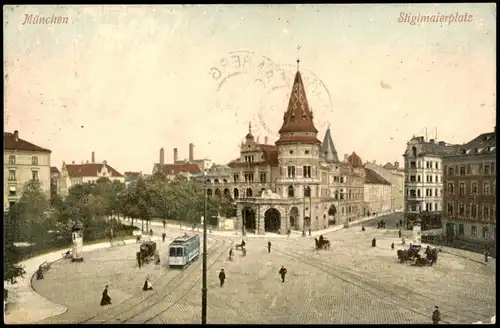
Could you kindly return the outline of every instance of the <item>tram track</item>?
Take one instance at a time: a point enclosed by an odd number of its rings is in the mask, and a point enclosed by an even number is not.
[[[294,252],[288,252],[276,247],[272,249],[303,264],[311,266],[329,275],[339,279],[373,295],[378,298],[410,311],[430,318],[433,309],[426,305],[431,302],[439,305],[442,315],[442,323],[453,323],[457,318],[461,318],[465,322],[474,322],[481,318],[491,317],[492,316],[467,309],[463,309],[454,304],[441,300],[435,300],[430,297],[408,289],[399,285],[388,283],[383,283],[377,280],[372,277],[344,266],[337,265],[333,267],[325,264],[319,260]]]
[[[162,302],[177,291],[180,286],[192,277],[195,273],[199,273],[200,261],[196,261],[180,270],[169,270],[156,281],[162,283],[156,286],[152,291],[145,292],[141,291],[122,302],[114,306],[109,309],[87,318],[78,322],[78,324],[87,324],[123,323],[137,316],[138,314],[146,312],[151,308]],[[224,253],[229,248],[228,244],[233,244],[233,242],[223,238],[213,236],[209,237],[215,241],[215,245],[208,249],[208,257],[213,259],[215,255],[217,260],[221,255],[220,252]],[[202,256],[202,251],[199,255]]]

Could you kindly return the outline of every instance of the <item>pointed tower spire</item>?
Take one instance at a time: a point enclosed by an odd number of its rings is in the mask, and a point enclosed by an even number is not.
[[[323,142],[321,146],[321,151],[325,158],[326,162],[331,163],[339,163],[338,154],[336,150],[331,136],[330,125],[331,124],[329,124],[325,134]]]
[[[282,126],[278,132],[280,134],[280,138],[277,143],[289,142],[293,141],[294,143],[298,141],[317,144],[321,142],[316,138],[318,130],[315,127],[313,121],[313,115],[310,109],[307,99],[304,86],[300,72],[297,71],[294,79],[287,110],[284,114]]]
[[[297,71],[299,71],[300,57],[300,50],[301,46],[299,44],[297,47]]]
[[[249,131],[245,138],[248,139],[254,139],[254,137],[251,130],[251,121],[249,121]]]

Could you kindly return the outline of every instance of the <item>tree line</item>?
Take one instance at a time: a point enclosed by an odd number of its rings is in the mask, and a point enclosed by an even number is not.
[[[66,197],[62,198],[56,195],[49,198],[43,191],[38,181],[30,181],[24,186],[21,198],[4,213],[5,256],[4,263],[4,281],[14,282],[16,277],[22,275],[23,269],[16,265],[22,258],[44,249],[71,245],[71,229],[78,220],[84,227],[84,240],[89,241],[107,238],[112,234],[114,237],[131,233],[119,218],[131,218],[131,227],[137,219],[142,221],[141,228],[149,229],[150,223],[153,219],[182,221],[189,224],[198,224],[205,211],[205,192],[203,184],[180,176],[170,180],[160,171],[148,177],[140,177],[127,186],[122,182],[101,178],[94,182],[77,184],[70,188]],[[231,199],[225,196],[213,196],[207,198],[206,204],[208,219],[216,216],[231,217],[235,216],[236,210]],[[20,254],[20,248],[13,245],[22,241],[32,246],[28,248],[30,254]]]

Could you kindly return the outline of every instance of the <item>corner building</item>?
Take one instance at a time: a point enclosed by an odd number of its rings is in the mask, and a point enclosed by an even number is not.
[[[313,114],[309,107],[300,72],[296,72],[287,109],[283,118],[283,123],[279,131],[280,137],[273,145],[259,144],[252,135],[251,126],[241,146],[240,157],[228,164],[232,173],[232,181],[207,178],[207,195],[230,195],[236,202],[237,208],[236,229],[261,234],[267,231],[285,234],[289,229],[303,231],[324,229],[331,225],[347,223],[360,218],[363,208],[364,170],[361,163],[349,163],[357,156],[352,156],[340,162],[328,128],[322,144],[317,138],[318,130],[314,127]]]

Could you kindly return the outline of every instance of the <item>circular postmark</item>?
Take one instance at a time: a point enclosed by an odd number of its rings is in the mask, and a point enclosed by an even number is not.
[[[216,95],[215,100],[215,111],[233,111],[235,115],[260,124],[253,124],[252,129],[255,135],[263,134],[275,136],[279,136],[277,132],[281,126],[283,119],[283,114],[287,111],[289,97],[296,71],[296,66],[290,65],[278,65],[271,59],[255,52],[247,51],[234,51],[221,58],[210,68],[209,73],[215,84]],[[320,130],[326,127],[327,118],[332,110],[331,98],[328,89],[318,76],[310,71],[301,69],[301,74],[310,109],[313,110],[315,126]]]

